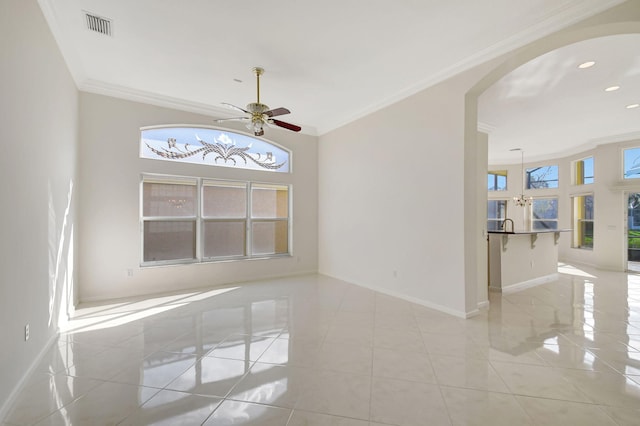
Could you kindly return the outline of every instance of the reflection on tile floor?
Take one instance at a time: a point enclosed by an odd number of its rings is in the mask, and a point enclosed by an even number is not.
[[[640,425],[640,275],[599,271],[588,268],[560,265],[560,280],[511,294],[490,293],[490,309],[467,321],[320,275],[263,281],[240,286],[103,306],[82,307],[43,360],[16,401],[2,425],[202,425],[340,425],[344,426],[419,425]]]

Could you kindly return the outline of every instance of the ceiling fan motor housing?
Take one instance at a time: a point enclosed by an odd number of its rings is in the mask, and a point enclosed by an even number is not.
[[[260,103],[249,103],[246,108],[249,112],[253,113],[262,114],[269,110],[269,108],[267,105]]]

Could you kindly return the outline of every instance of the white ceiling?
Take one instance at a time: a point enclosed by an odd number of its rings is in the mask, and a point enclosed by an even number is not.
[[[222,118],[237,115],[221,105],[222,101],[242,106],[255,100],[255,81],[251,68],[259,65],[267,70],[261,81],[261,101],[272,107],[288,107],[293,113],[280,118],[302,126],[306,134],[322,134],[401,99],[453,75],[622,2],[618,0],[362,0],[282,0],[266,3],[256,0],[38,0],[79,89],[184,109]],[[640,61],[637,37],[629,36],[581,43],[547,55],[513,72],[481,97],[480,121],[490,130],[490,162],[518,160],[502,154],[515,146],[534,156],[568,151],[595,139],[640,131],[639,110],[624,110],[604,119],[605,107],[621,109],[611,99],[634,93],[640,103]],[[87,30],[83,10],[113,20],[113,33],[110,37]],[[599,62],[588,75],[575,73],[577,62],[593,58]],[[601,90],[611,82],[624,87],[609,97],[603,97]]]
[[[627,105],[640,104],[640,34],[629,34],[604,37],[579,42],[545,54],[514,70],[482,94],[479,100],[479,122],[489,130],[489,157],[493,164],[521,162],[521,153],[509,149],[522,148],[525,152],[525,160],[542,159],[580,152],[593,147],[598,144],[626,140],[640,137],[640,108],[626,109]],[[595,65],[586,69],[579,69],[578,65],[587,61],[596,61]],[[606,92],[605,89],[612,86],[621,86],[617,91]]]

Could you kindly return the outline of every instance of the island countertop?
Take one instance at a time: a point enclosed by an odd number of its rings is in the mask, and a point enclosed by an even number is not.
[[[487,231],[488,234],[493,234],[514,235],[527,235],[543,233],[569,232],[573,229],[554,229],[556,230],[548,229],[543,230],[520,231],[494,231],[496,230]]]

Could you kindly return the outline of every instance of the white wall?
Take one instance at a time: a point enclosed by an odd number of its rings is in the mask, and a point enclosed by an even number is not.
[[[319,183],[320,233],[319,265],[321,273],[336,277],[462,316],[466,316],[464,237],[465,221],[463,183],[465,177],[464,146],[464,132],[465,94],[474,80],[473,75],[464,74],[320,137],[319,151],[320,177]],[[475,280],[474,282],[472,309],[477,307]]]
[[[87,93],[80,93],[80,136],[81,143],[79,172],[80,180],[80,235],[79,246],[81,261],[79,268],[80,301],[104,300],[138,295],[178,291],[188,289],[290,274],[317,272],[317,138],[277,129],[267,129],[265,137],[293,151],[293,174],[287,174],[151,160],[139,158],[140,127],[173,124],[212,125],[212,118],[205,116]],[[278,259],[223,262],[140,268],[141,252],[139,185],[141,174],[146,172],[178,175],[289,183],[293,185],[293,256]],[[241,124],[235,130],[246,130]],[[128,276],[128,269],[133,270],[133,276]]]
[[[476,178],[475,181],[475,191],[477,195],[475,220],[476,219],[475,225],[472,231],[478,234],[482,234],[480,239],[477,235],[469,240],[476,243],[476,267],[477,293],[477,301],[478,307],[487,307],[489,303],[488,287],[489,263],[487,233],[487,204],[486,185],[485,180]],[[477,132],[476,149],[476,176],[484,176],[487,174],[488,140],[488,134],[481,132]]]
[[[59,315],[66,316],[65,291],[71,288],[74,280],[73,234],[77,233],[75,226],[77,123],[78,109],[77,90],[35,0],[1,0],[0,7],[0,141],[2,148],[0,159],[0,223],[2,227],[0,248],[0,420],[25,374],[51,339],[56,335]],[[30,326],[30,340],[25,342],[23,329],[28,322]]]

